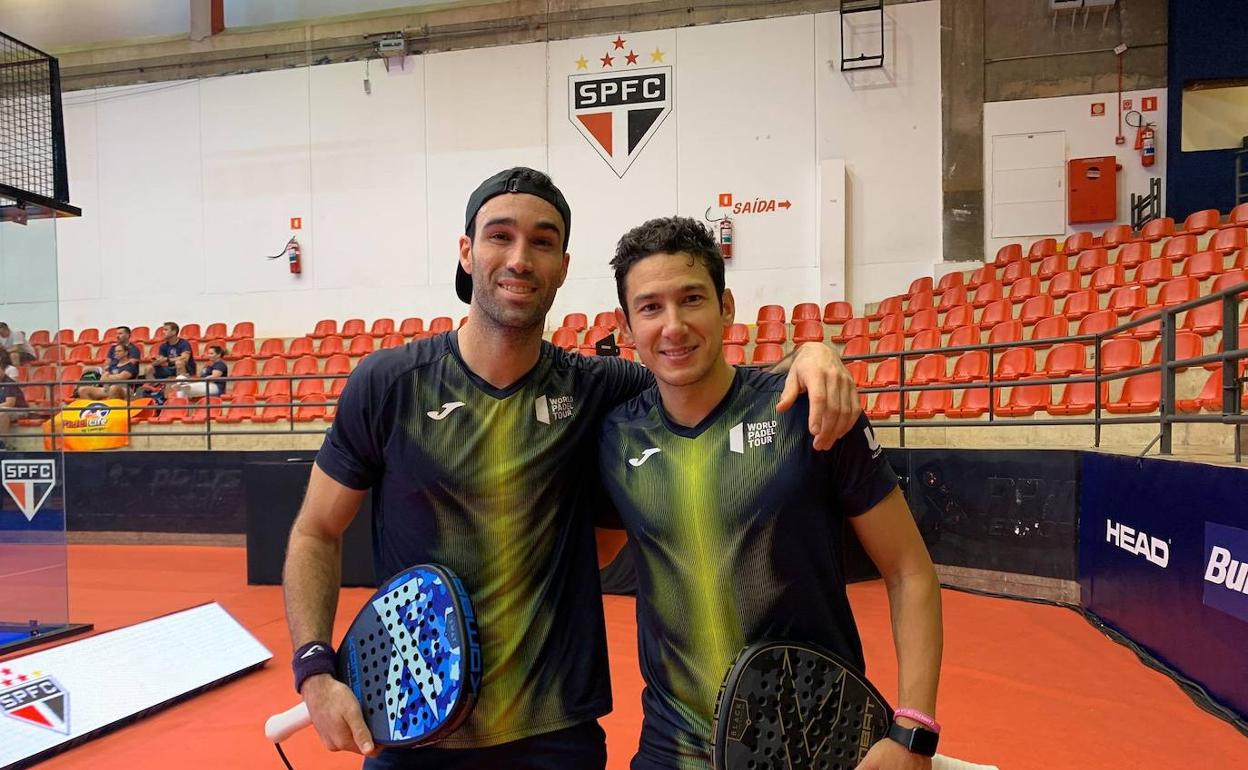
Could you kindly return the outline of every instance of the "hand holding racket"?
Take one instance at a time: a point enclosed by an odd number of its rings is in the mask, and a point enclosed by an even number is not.
[[[806,768],[825,770],[856,770],[875,744],[887,735],[894,713],[877,689],[840,658],[815,646],[784,642],[758,642],[741,651],[720,688],[712,731],[713,770],[791,770]],[[989,768],[938,755],[932,758],[932,770],[969,770]]]
[[[421,565],[405,570],[384,583],[365,604],[342,639],[337,651],[337,679],[348,688],[377,747],[410,747],[431,744],[454,731],[466,719],[476,701],[481,679],[482,665],[475,618],[467,593],[458,577],[439,565]],[[269,719],[265,726],[266,736],[276,744],[312,723],[306,704],[302,703]],[[330,709],[341,714],[344,710],[340,705]]]

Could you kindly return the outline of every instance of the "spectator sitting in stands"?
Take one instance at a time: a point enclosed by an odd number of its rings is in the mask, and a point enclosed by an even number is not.
[[[138,379],[139,372],[139,363],[136,355],[137,349],[133,346],[119,342],[113,345],[108,354],[108,363],[106,371],[100,376],[101,386],[80,385],[77,390],[79,398],[98,400],[108,398],[126,400],[129,394],[125,381]]]
[[[170,321],[163,323],[164,341],[159,345],[158,354],[145,372],[148,379],[169,379],[179,376],[193,376],[195,372],[195,364],[190,343],[179,337],[180,328],[177,323]]]
[[[203,368],[200,379],[192,381],[181,375],[178,378],[179,382],[172,386],[172,391],[176,394],[188,399],[193,398],[220,397],[223,393],[226,385],[224,378],[228,376],[228,367],[223,358],[225,351],[221,346],[213,345],[208,347],[209,363]]]
[[[20,372],[18,368],[13,364],[11,355],[7,350],[0,348],[0,372],[13,380],[18,380]]]
[[[6,374],[0,373],[0,449],[10,449],[5,440],[5,434],[9,433],[13,423],[25,413],[28,404],[21,387],[11,378]]]
[[[117,354],[117,346],[124,346],[129,358],[136,366],[142,359],[142,354],[137,345],[131,343],[131,328],[123,325],[116,327],[117,334],[115,343],[110,348],[107,354],[107,363],[109,368],[118,363]],[[138,378],[137,370],[134,379]]]
[[[25,333],[11,329],[6,322],[0,322],[0,349],[6,350],[10,355],[13,364],[20,365],[33,361],[36,357],[33,349],[28,342]]]

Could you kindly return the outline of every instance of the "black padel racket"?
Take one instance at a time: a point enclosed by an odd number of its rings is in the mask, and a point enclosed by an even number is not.
[[[463,583],[448,568],[425,563],[405,570],[386,581],[366,603],[348,629],[337,649],[337,678],[347,684],[360,702],[364,719],[376,744],[382,747],[410,747],[431,744],[453,732],[466,719],[476,701],[481,680],[482,664],[475,616]],[[276,744],[312,723],[305,704],[300,704],[267,720],[265,727],[266,736]]]
[[[853,770],[875,742],[886,736],[894,713],[876,688],[836,655],[814,646],[787,642],[759,642],[746,647],[737,658],[720,688],[713,727],[713,767],[717,770]]]

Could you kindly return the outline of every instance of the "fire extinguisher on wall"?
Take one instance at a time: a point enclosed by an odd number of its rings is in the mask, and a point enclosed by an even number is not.
[[[721,253],[724,259],[731,259],[733,255],[733,223],[730,217],[724,216],[720,221],[717,229],[718,237],[717,238]]]
[[[292,274],[301,274],[301,248],[296,238],[292,236],[287,245],[287,253],[289,260],[289,269]]]
[[[1127,124],[1137,128],[1134,148],[1140,152],[1142,167],[1153,167],[1156,162],[1156,133],[1155,124],[1144,121],[1142,114],[1134,110],[1127,114]],[[1135,121],[1131,120],[1134,115]]]

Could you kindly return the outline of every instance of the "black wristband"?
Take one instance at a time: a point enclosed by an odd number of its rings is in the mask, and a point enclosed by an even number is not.
[[[327,642],[313,641],[300,646],[294,653],[292,661],[295,690],[299,692],[305,680],[311,676],[328,673],[332,676],[336,673],[336,655],[332,647]]]

